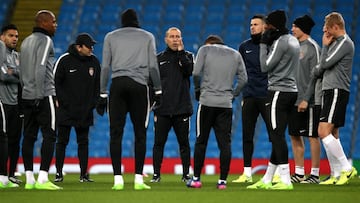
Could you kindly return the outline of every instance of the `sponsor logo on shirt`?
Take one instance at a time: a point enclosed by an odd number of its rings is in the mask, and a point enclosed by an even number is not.
[[[167,61],[162,61],[158,64],[160,64],[160,66],[167,63]]]

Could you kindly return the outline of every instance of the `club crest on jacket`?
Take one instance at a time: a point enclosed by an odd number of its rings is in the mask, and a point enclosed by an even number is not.
[[[92,76],[94,75],[94,67],[90,67],[89,70],[89,75]]]

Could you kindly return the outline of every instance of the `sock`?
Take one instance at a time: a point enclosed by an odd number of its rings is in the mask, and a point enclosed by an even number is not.
[[[144,183],[143,180],[143,175],[141,174],[135,174],[135,181],[134,182],[138,184],[143,184]]]
[[[244,167],[244,172],[242,173],[249,177],[251,177],[252,176],[251,167]]]
[[[341,170],[350,171],[352,168],[347,159],[344,152],[340,142],[339,140],[338,142],[332,134],[329,134],[329,135],[322,139],[324,146],[325,144],[328,148],[328,150],[334,157],[338,162],[339,165],[340,163]]]
[[[311,168],[311,175],[319,177],[319,168]]]
[[[345,160],[346,158],[346,164],[344,159],[343,161],[344,161],[345,170],[347,171],[351,171],[352,169],[352,165],[346,157],[345,152],[344,155]],[[344,152],[341,142],[339,137],[338,139],[336,139],[338,143],[341,148],[342,152],[343,150]]]
[[[226,180],[220,180],[219,178],[218,183],[218,184],[225,183],[226,184],[227,183]]]
[[[3,185],[7,185],[9,181],[8,178],[8,176],[2,175],[0,175],[0,181]]]
[[[326,145],[325,144],[323,145],[327,156],[330,168],[330,175],[334,177],[336,177],[334,173],[335,173],[334,162],[335,162],[334,158],[329,151]]]
[[[48,172],[46,171],[40,170],[39,173],[38,178],[38,182],[42,184],[47,182],[49,181],[48,178]]]
[[[26,179],[26,184],[32,184],[30,185],[35,184],[35,178],[33,172],[34,171],[25,171]]]
[[[305,175],[304,166],[295,166],[295,174],[302,176],[304,176]]]
[[[115,175],[114,178],[114,185],[121,184],[123,185],[124,183],[123,176],[121,175]]]
[[[270,162],[269,163],[267,169],[264,176],[263,175],[262,181],[266,184],[271,182],[274,175],[276,168],[277,170],[277,165],[275,165]]]
[[[274,175],[280,176],[279,168],[277,167],[275,171]]]
[[[278,165],[281,181],[287,185],[290,185],[291,183],[290,173],[289,164],[282,164]]]

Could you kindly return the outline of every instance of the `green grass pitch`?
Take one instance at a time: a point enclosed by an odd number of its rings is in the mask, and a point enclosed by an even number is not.
[[[135,191],[133,188],[134,174],[124,174],[125,188],[123,191],[115,191],[111,190],[113,183],[113,176],[109,174],[91,175],[95,182],[93,183],[78,183],[79,174],[69,174],[64,177],[64,182],[57,184],[65,189],[58,191],[42,191],[34,190],[28,191],[24,189],[24,184],[19,188],[0,190],[0,203],[73,203],[110,203],[114,202],[123,203],[198,203],[233,203],[237,202],[242,203],[269,203],[273,202],[280,203],[329,203],[333,202],[340,203],[360,203],[360,178],[356,177],[349,184],[342,186],[331,186],[299,184],[294,184],[294,190],[288,191],[250,190],[246,188],[247,184],[232,183],[231,180],[235,179],[238,175],[230,175],[228,179],[227,190],[216,190],[217,175],[205,175],[201,176],[203,185],[201,189],[187,188],[184,183],[180,181],[181,175],[162,175],[161,183],[150,183],[151,176],[144,178],[145,182],[149,184],[152,188],[151,190],[141,191]],[[256,175],[253,179],[258,180],[261,176]],[[49,175],[52,181],[54,175]],[[24,175],[20,178],[24,181]]]

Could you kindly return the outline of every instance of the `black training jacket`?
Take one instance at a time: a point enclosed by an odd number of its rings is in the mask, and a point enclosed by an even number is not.
[[[155,114],[160,115],[168,116],[177,115],[192,115],[193,111],[192,101],[190,95],[190,76],[192,75],[193,67],[193,54],[187,51],[173,51],[169,47],[164,51],[159,53],[157,56],[159,67],[162,89],[162,98],[161,105],[155,109]]]
[[[79,127],[84,127],[93,125],[93,110],[96,104],[98,98],[100,85],[100,72],[101,68],[98,60],[94,55],[90,56],[80,56],[77,51],[74,44],[69,46],[68,52],[59,57],[58,61],[56,62],[54,71],[55,73],[55,85],[57,98],[59,105],[57,109],[57,120],[59,125],[69,125]]]

